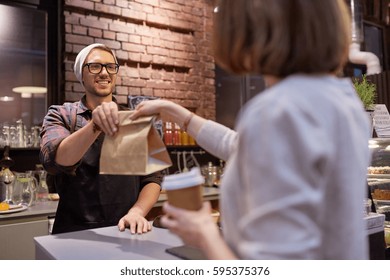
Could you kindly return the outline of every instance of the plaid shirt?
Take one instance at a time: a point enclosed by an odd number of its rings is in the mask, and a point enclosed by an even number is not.
[[[64,103],[64,105],[54,105],[50,106],[48,112],[43,121],[43,124],[41,132],[41,141],[40,160],[46,170],[51,174],[67,173],[72,174],[80,163],[80,162],[70,167],[58,165],[55,161],[56,151],[61,142],[72,133],[86,125],[91,119],[91,110],[86,107],[86,97],[84,96],[81,100],[73,103]]]

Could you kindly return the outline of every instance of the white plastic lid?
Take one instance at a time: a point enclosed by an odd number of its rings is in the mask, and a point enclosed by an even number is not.
[[[164,177],[162,183],[161,187],[164,189],[168,190],[172,190],[190,187],[199,185],[204,184],[204,178],[201,174],[200,170],[198,167],[194,167],[188,172],[181,173],[177,174],[168,175]]]

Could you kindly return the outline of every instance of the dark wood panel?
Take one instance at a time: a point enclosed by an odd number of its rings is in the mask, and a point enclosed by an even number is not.
[[[36,168],[36,164],[40,164],[39,159],[39,148],[11,148],[9,154],[10,158],[14,160],[15,164],[11,167],[10,166],[10,170],[17,172],[24,172],[28,170],[35,170]],[[4,148],[1,148],[0,153],[1,153],[1,157],[3,157]]]
[[[378,74],[372,75],[367,76],[367,80],[368,80],[376,84],[377,92],[377,99],[376,103],[379,104],[385,104],[389,110],[390,106],[390,70]]]

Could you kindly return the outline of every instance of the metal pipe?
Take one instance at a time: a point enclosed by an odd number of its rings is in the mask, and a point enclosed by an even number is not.
[[[363,21],[361,0],[350,0],[351,17],[352,19],[351,28],[352,42],[349,49],[349,61],[353,63],[358,64],[366,65],[367,70],[366,73],[368,75],[377,74],[381,72],[381,67],[379,59],[374,53],[362,51],[360,50],[361,44],[364,40],[363,31]]]

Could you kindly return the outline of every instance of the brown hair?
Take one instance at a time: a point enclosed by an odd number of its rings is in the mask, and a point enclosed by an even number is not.
[[[339,71],[347,60],[350,41],[350,17],[345,0],[222,0],[219,3],[214,25],[214,50],[217,63],[227,70],[239,74],[255,73],[284,77],[296,73],[325,73]]]

